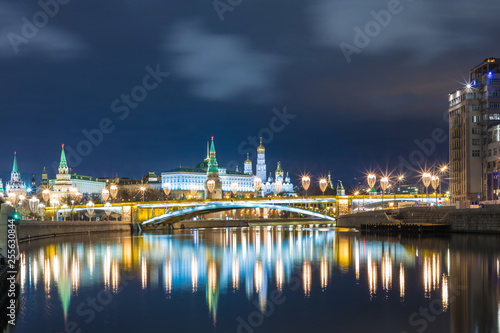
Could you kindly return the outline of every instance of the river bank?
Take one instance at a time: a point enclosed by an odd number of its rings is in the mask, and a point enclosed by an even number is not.
[[[386,225],[393,224],[426,224],[449,225],[449,232],[472,233],[500,233],[500,206],[494,205],[490,205],[483,208],[473,209],[457,209],[454,207],[417,207],[389,210],[380,210],[340,216],[337,221],[337,227],[361,228],[361,225],[373,225],[382,224]]]

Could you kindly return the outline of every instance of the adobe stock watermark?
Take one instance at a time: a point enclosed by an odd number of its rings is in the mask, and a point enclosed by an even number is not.
[[[158,87],[170,73],[161,71],[159,63],[155,68],[148,66],[144,69],[147,73],[143,78],[140,84],[135,86],[127,93],[122,93],[119,98],[114,99],[110,106],[111,111],[118,116],[118,120],[122,121],[129,117],[131,110],[135,109],[147,98],[148,94]],[[72,167],[76,167],[80,165],[84,157],[88,157],[92,153],[94,148],[99,146],[103,141],[106,135],[113,133],[116,128],[115,122],[110,118],[105,117],[101,119],[96,127],[90,130],[84,129],[81,132],[85,138],[80,141],[75,148],[69,146],[65,146],[67,161]],[[55,172],[58,169],[59,161],[54,161],[51,166]]]
[[[134,280],[134,277],[130,276],[123,276],[114,295],[111,291],[104,289],[100,290],[95,297],[87,297],[87,299],[79,304],[76,308],[76,313],[78,316],[84,323],[89,324],[94,321],[98,313],[100,313],[113,301],[114,297],[122,292],[124,288],[128,286],[130,281]],[[81,333],[82,329],[76,319],[71,319],[66,323],[64,332],[59,333]]]
[[[226,12],[233,12],[236,8],[242,4],[244,0],[213,0],[212,4],[221,22],[225,20],[224,16]]]
[[[415,138],[414,142],[417,147],[416,149],[412,150],[407,158],[401,155],[400,154],[398,158],[399,162],[399,169],[400,173],[411,172],[414,170],[418,170],[422,165],[424,165],[428,158],[436,152],[438,146],[444,143],[448,143],[448,134],[444,129],[437,127],[432,130],[429,137],[421,140]],[[448,124],[448,113],[447,111],[443,113],[443,121]]]
[[[421,307],[410,315],[408,321],[410,325],[415,330],[407,331],[401,331],[401,333],[409,333],[413,332],[422,333],[428,328],[429,324],[435,321],[437,317],[443,314],[446,310],[441,299],[434,299],[425,307]],[[466,290],[466,286],[457,284],[455,280],[454,283],[450,285],[448,301],[448,306],[452,304],[461,293],[461,291]]]
[[[238,153],[243,156],[249,155],[250,160],[254,160],[257,156],[257,148],[260,144],[260,138],[262,137],[263,145],[271,143],[274,139],[276,134],[282,132],[297,116],[296,114],[289,113],[286,104],[281,111],[275,107],[272,111],[273,115],[270,120],[267,127],[262,128],[258,131],[256,136],[248,136],[246,140],[242,141],[237,148]],[[233,170],[240,162],[233,160],[227,163],[227,169]]]
[[[363,29],[357,25],[353,29],[355,33],[352,44],[343,41],[338,45],[348,64],[352,63],[352,54],[360,54],[362,50],[369,46],[372,40],[381,34],[382,30],[390,25],[394,15],[400,14],[404,8],[400,1],[401,0],[389,0],[387,4],[387,9],[383,9],[378,12],[374,10],[370,11],[370,14],[374,19],[366,23]]]
[[[67,5],[72,0],[39,0],[37,3],[40,8],[40,10],[34,13],[31,20],[24,15],[21,19],[23,24],[20,31],[20,34],[12,32],[7,33],[7,37],[16,55],[20,52],[19,47],[26,44],[38,35],[40,29],[44,28],[49,22],[53,18],[59,13],[61,6]]]

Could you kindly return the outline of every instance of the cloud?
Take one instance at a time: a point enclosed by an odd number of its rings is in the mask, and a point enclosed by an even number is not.
[[[198,21],[186,21],[173,26],[168,35],[163,49],[173,56],[173,66],[172,71],[190,82],[192,93],[201,97],[214,100],[224,100],[244,97],[251,98],[255,101],[261,101],[268,100],[274,94],[273,90],[277,74],[286,60],[281,57],[256,51],[246,39],[238,36],[216,34],[206,31]]]
[[[48,58],[57,60],[68,59],[81,56],[84,51],[88,49],[87,45],[78,37],[61,29],[51,26],[51,17],[47,15],[38,7],[31,13],[24,12],[12,6],[0,4],[0,22],[2,27],[0,29],[0,58],[28,57],[29,56]],[[38,13],[45,16],[38,17],[47,17],[47,24],[33,24],[33,16]]]
[[[488,40],[488,32],[484,30],[485,25],[492,24],[498,19],[495,15],[500,7],[500,2],[484,1],[471,2],[466,0],[420,1],[400,0],[401,13],[393,14],[385,27],[381,27],[380,32],[371,38],[370,44],[361,51],[373,54],[381,54],[396,50],[412,51],[415,58],[428,59],[444,54],[454,48],[469,47],[483,43]],[[339,44],[343,42],[354,45],[355,27],[359,27],[364,31],[368,22],[375,21],[372,11],[379,12],[388,8],[388,4],[398,0],[367,0],[363,1],[335,0],[316,0],[310,7],[309,16],[314,38],[312,39],[316,45],[339,48]]]

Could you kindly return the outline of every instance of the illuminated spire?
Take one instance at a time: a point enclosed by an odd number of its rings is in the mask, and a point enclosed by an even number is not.
[[[212,137],[211,145],[210,149],[208,167],[208,171],[206,172],[218,172],[218,165],[216,159],[216,153],[214,145],[213,136]]]
[[[14,159],[12,173],[18,173],[17,157],[17,152],[14,152]]]
[[[64,173],[68,173],[69,172],[66,157],[65,155],[64,144],[62,144],[61,159],[60,158],[59,172],[60,174]]]
[[[249,153],[247,153],[247,160],[243,163],[249,164],[247,163],[252,163],[250,159],[249,158]]]

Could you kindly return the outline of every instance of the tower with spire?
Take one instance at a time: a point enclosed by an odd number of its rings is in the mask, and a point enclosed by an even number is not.
[[[17,154],[18,153],[14,152],[14,157],[13,168],[11,173],[11,177],[10,181],[7,182],[6,189],[7,194],[12,193],[16,195],[26,195],[26,187],[25,183],[21,180],[21,175],[18,169],[17,158]]]
[[[42,173],[42,182],[41,184],[42,186],[47,188],[49,185],[48,177],[45,166]]]
[[[0,178],[0,198],[4,197],[5,195],[4,191],[3,182],[2,178]]]
[[[64,144],[62,144],[62,148],[59,167],[58,170],[58,174],[56,175],[56,179],[53,188],[53,192],[69,192],[69,191],[73,184],[71,179],[71,175],[69,173],[69,168],[67,162],[64,148]]]
[[[34,174],[31,181],[31,192],[32,194],[36,194],[37,192],[37,188],[35,176]]]
[[[265,182],[267,173],[266,169],[265,154],[265,148],[262,143],[262,136],[260,139],[260,144],[257,149],[257,156],[256,175],[264,182]]]
[[[213,137],[212,137],[210,149],[209,153],[209,157],[207,173],[207,181],[205,184],[205,198],[210,199],[222,199],[222,183],[219,176],[219,171],[218,164],[216,158],[216,153],[214,145]],[[215,187],[213,191],[214,192],[210,192],[207,185],[208,181],[215,181]]]
[[[283,169],[281,167],[280,161],[279,163],[278,161],[277,168],[275,173],[275,177],[276,181],[279,181],[283,183],[284,173]]]
[[[245,162],[244,163],[244,174],[251,175],[253,174],[252,162],[249,158],[249,154],[247,152],[247,158]]]

